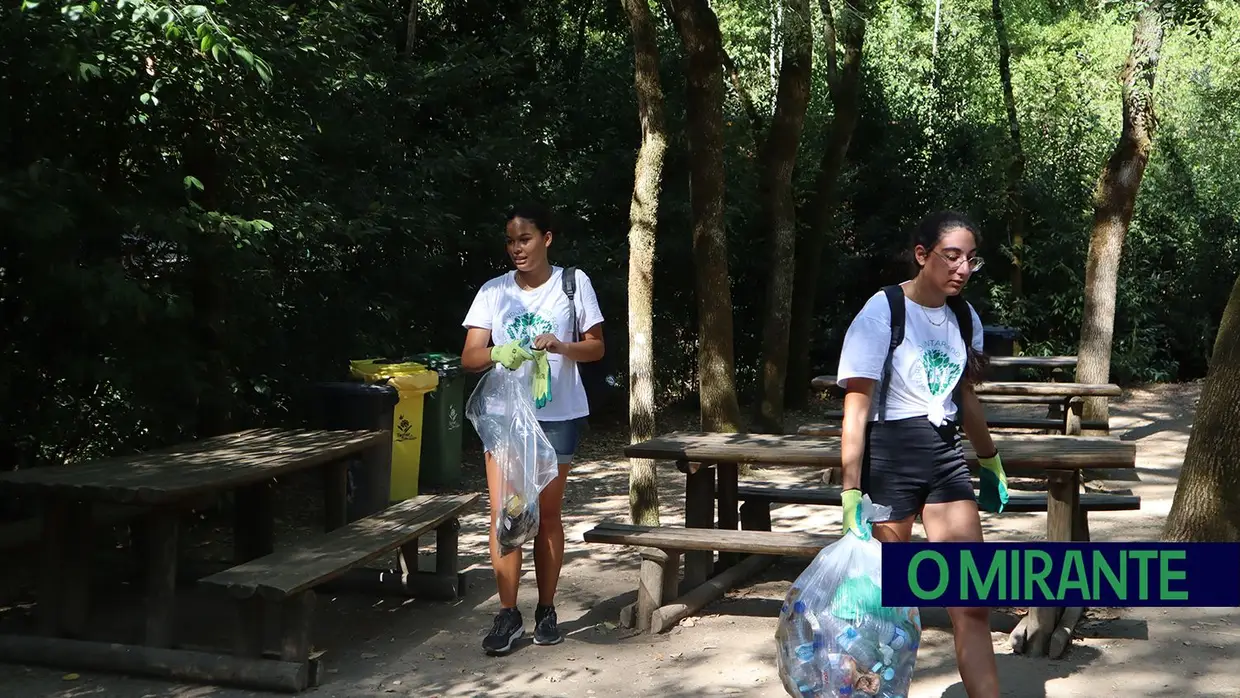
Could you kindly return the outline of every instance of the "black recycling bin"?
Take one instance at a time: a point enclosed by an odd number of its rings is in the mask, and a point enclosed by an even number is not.
[[[987,356],[1013,356],[1015,352],[1015,343],[1019,336],[1019,331],[1014,328],[997,325],[983,325],[983,336],[984,350]],[[1011,367],[990,367],[988,380],[999,381],[1011,381],[1017,379],[1017,370]]]
[[[316,384],[317,406],[315,422],[320,428],[338,430],[367,430],[378,429],[388,431],[392,430],[394,410],[399,398],[396,390],[391,386],[358,382],[327,382]],[[382,446],[372,447],[350,459],[348,465],[348,484],[347,519],[351,522],[382,510],[388,506],[391,487],[392,439],[385,439]]]
[[[461,356],[454,354],[428,352],[408,357],[408,361],[416,362],[438,373],[438,386],[424,397],[421,460],[419,480],[421,484],[432,486],[453,487],[459,482],[461,475],[463,438],[465,374],[461,367]]]

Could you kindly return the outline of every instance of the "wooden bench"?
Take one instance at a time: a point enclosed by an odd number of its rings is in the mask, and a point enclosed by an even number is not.
[[[278,607],[280,647],[278,653],[280,660],[303,663],[310,662],[311,630],[316,588],[343,577],[347,573],[397,549],[401,550],[402,578],[398,582],[403,590],[443,599],[454,599],[465,592],[457,561],[459,514],[479,499],[478,493],[461,495],[424,495],[400,502],[370,516],[199,580],[199,585],[229,596],[235,601],[234,654],[244,657],[264,656],[265,617],[270,607]],[[433,530],[436,536],[435,572],[417,571],[417,539]]]
[[[642,559],[636,603],[622,611],[621,624],[643,631],[662,632],[702,607],[738,579],[747,576],[771,561],[774,556],[814,557],[825,547],[838,540],[838,536],[800,532],[781,532],[685,527],[652,527],[602,521],[583,535],[584,542],[637,547]],[[679,583],[680,554],[687,551],[713,551],[750,554],[749,558],[680,596]]]
[[[739,486],[737,499],[743,503],[740,508],[740,524],[746,530],[771,531],[771,505],[776,503],[838,506],[842,506],[842,487],[793,487]],[[1135,511],[1140,509],[1141,499],[1136,495],[1090,492],[1084,492],[1079,495],[1079,501],[1072,532],[1073,541],[1089,542],[1088,513],[1092,511]],[[1047,512],[1048,498],[1045,492],[1010,491],[1008,504],[1004,507],[1004,513]]]

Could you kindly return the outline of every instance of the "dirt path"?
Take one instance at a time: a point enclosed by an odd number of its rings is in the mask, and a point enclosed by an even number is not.
[[[481,506],[463,522],[462,552],[469,566],[470,594],[456,605],[343,597],[322,599],[317,641],[329,652],[326,683],[305,695],[357,698],[364,696],[655,696],[676,697],[728,695],[774,698],[786,695],[775,672],[773,632],[779,603],[805,561],[780,564],[663,636],[633,636],[614,626],[620,608],[633,600],[638,568],[630,552],[581,544],[581,533],[601,518],[624,518],[628,509],[626,464],[602,458],[599,450],[614,458],[618,444],[596,444],[572,476],[565,507],[568,544],[558,606],[567,641],[555,648],[526,645],[507,658],[487,658],[479,647],[498,603],[485,557],[485,520]],[[1240,612],[1236,609],[1109,609],[1091,614],[1070,654],[1058,662],[1012,655],[1005,634],[1016,622],[1012,615],[996,613],[994,634],[1004,696],[1143,695],[1240,696]],[[1144,498],[1140,512],[1094,514],[1090,523],[1094,540],[1155,540],[1169,508],[1199,386],[1157,386],[1132,392],[1113,406],[1115,433],[1138,444],[1138,482],[1119,482]],[[228,697],[262,695],[250,692],[88,674],[66,681],[61,671],[0,665],[0,683],[8,696]],[[922,615],[927,626],[910,698],[965,695],[958,676],[945,614],[928,608]],[[838,531],[838,512],[830,508],[786,506],[773,511],[774,526]],[[987,534],[995,538],[1038,539],[1045,532],[1045,515],[1007,514],[986,519]],[[668,467],[661,474],[664,523],[682,523],[681,477]],[[524,577],[520,602],[528,626],[532,624],[534,578],[531,567]],[[764,478],[812,483],[818,474],[810,473],[761,473]]]

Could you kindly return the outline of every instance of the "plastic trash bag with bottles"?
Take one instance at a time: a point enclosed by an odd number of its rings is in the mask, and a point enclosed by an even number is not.
[[[534,406],[527,366],[513,371],[497,365],[483,376],[466,403],[466,415],[494,460],[499,473],[498,500],[501,505],[495,521],[496,533],[502,556],[517,549],[537,535],[540,521],[539,494],[558,474],[558,461],[554,448],[538,422]]]
[[[922,630],[918,607],[883,607],[881,600],[881,542],[871,537],[863,538],[851,532],[822,550],[793,584],[781,608],[776,633],[776,655],[779,675],[788,694],[797,698],[906,698],[913,674]],[[874,519],[883,520],[890,512],[889,507],[874,505],[867,494],[861,504],[862,525],[868,532]]]

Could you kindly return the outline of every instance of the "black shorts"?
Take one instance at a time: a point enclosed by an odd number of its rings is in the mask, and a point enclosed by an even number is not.
[[[971,475],[964,456],[961,438],[955,424],[949,421],[940,427],[934,426],[925,416],[868,424],[861,476],[861,490],[876,504],[892,508],[890,520],[899,520],[920,512],[925,503],[940,503],[963,500],[976,500]]]

